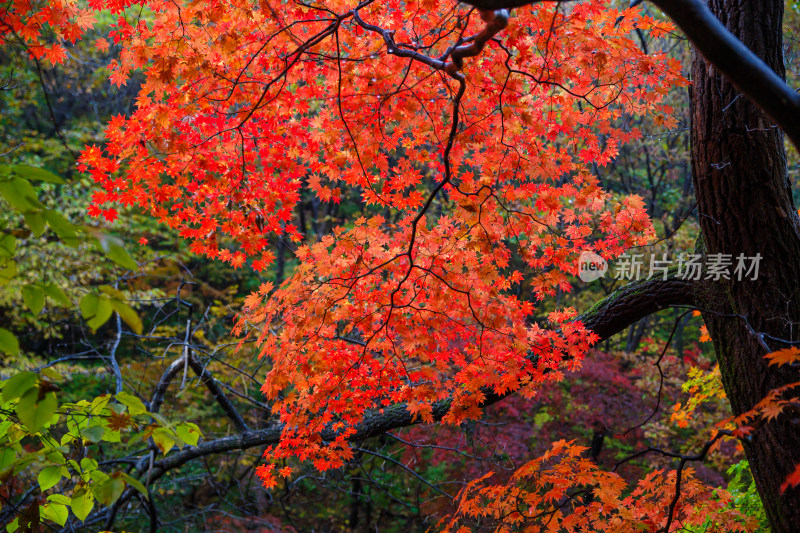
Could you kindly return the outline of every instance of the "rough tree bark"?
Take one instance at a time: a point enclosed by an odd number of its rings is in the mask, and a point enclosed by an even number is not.
[[[692,163],[699,218],[707,254],[762,255],[758,280],[726,281],[705,286],[698,295],[698,302],[715,346],[725,389],[735,414],[746,412],[774,388],[800,380],[797,371],[769,368],[763,356],[770,350],[776,350],[800,339],[800,288],[797,277],[800,270],[800,222],[792,198],[788,177],[783,133],[770,118],[701,55],[695,54],[692,70],[693,86],[692,111]],[[774,533],[795,532],[800,525],[800,489],[790,489],[781,495],[780,485],[800,461],[800,428],[782,417],[757,430],[745,447],[750,466]],[[783,0],[711,0],[708,5],[713,14],[739,39],[783,78],[782,28]]]

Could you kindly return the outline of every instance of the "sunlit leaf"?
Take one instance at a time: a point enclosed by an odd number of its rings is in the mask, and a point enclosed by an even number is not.
[[[88,516],[94,506],[94,497],[91,491],[86,488],[82,487],[74,490],[71,502],[71,507],[73,512],[78,519],[82,521]]]
[[[37,432],[50,422],[58,406],[58,404],[55,394],[51,392],[44,393],[40,399],[40,388],[31,388],[20,399],[15,410],[21,422],[27,427],[30,432]]]
[[[61,526],[64,526],[68,518],[68,514],[69,514],[67,505],[53,502],[48,502],[41,506],[40,507],[40,511],[42,518],[49,520]]]
[[[29,390],[35,387],[38,380],[36,374],[28,371],[15,374],[2,382],[2,399],[7,402],[21,397]],[[0,336],[2,336],[2,331],[6,331],[0,328]]]
[[[69,473],[65,466],[59,465],[49,465],[41,470],[38,476],[38,481],[41,491],[45,491],[54,486],[64,477],[68,477]]]
[[[116,394],[116,397],[118,401],[127,407],[128,413],[133,416],[148,412],[141,400],[132,394],[126,391],[122,391]]]

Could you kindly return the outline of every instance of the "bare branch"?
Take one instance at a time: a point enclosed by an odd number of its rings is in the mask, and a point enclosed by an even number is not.
[[[217,402],[223,409],[235,426],[238,432],[244,432],[249,430],[248,426],[237,410],[219,386],[218,382],[211,374],[196,358],[189,350],[188,355],[188,364],[212,394]]]
[[[212,375],[196,358],[189,350],[185,350],[183,355],[174,360],[164,372],[156,386],[150,401],[149,412],[157,413],[164,400],[164,396],[169,385],[180,370],[189,365],[208,389],[236,427],[237,431],[242,432],[248,431],[248,426],[233,404],[220,387],[218,382]]]
[[[148,409],[151,413],[156,413],[159,411],[160,407],[163,402],[165,393],[174,376],[178,373],[184,363],[184,356],[182,355],[172,362],[162,375],[153,392]]]

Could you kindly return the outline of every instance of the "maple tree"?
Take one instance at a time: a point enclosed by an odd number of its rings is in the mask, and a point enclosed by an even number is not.
[[[114,221],[119,206],[143,208],[189,241],[194,252],[259,271],[273,263],[272,238],[292,244],[299,265],[278,288],[267,282],[248,298],[236,331],[256,338],[271,367],[263,390],[280,421],[262,433],[243,430],[241,442],[210,442],[173,454],[147,470],[149,481],[198,455],[270,443],[259,474],[267,488],[291,474],[291,468],[275,469],[279,459],[311,460],[318,470],[340,467],[352,457],[350,442],[418,421],[458,424],[481,416],[482,407],[514,392],[531,398],[540,386],[576,369],[591,346],[643,316],[668,305],[699,304],[693,284],[676,279],[630,285],[581,316],[569,308],[538,317],[534,301],[570,288],[580,252],[590,250],[610,259],[653,238],[654,232],[641,198],[609,195],[591,170],[609,164],[621,145],[641,135],[627,118],[649,114],[665,128],[675,125],[664,96],[671,87],[686,85],[677,62],[658,52],[644,53],[630,35],[635,30],[656,39],[672,25],[602,0],[574,4],[488,1],[468,4],[428,1],[401,4],[371,1],[280,4],[206,1],[90,2],[90,9],[105,9],[118,16],[109,37],[122,50],[110,67],[112,82],[122,86],[134,72],[143,79],[134,113],[110,120],[103,146],[86,146],[78,166],[99,184],[90,213]],[[703,498],[698,484],[678,482],[682,473],[651,476],[634,499],[622,502],[619,480],[578,459],[559,462],[555,474],[566,483],[564,491],[537,500],[541,484],[524,494],[529,509],[566,495],[565,488],[608,483],[615,487],[566,517],[566,523],[650,516],[657,506],[659,521],[647,526],[666,531],[728,508],[726,503]],[[17,3],[0,18],[3,38],[17,36],[35,59],[64,60],[63,40],[74,41],[91,22],[91,13],[69,2]],[[338,203],[346,190],[359,197],[361,217],[310,244],[303,244],[292,215],[303,189],[325,202]],[[704,51],[708,47],[692,26],[709,27],[695,3],[658,1]],[[749,91],[759,103],[778,93],[789,112],[796,103],[756,62],[755,77],[764,76],[776,92]],[[740,400],[728,392],[738,416],[781,384],[771,381]],[[509,265],[517,257],[532,273],[533,301],[510,291],[524,276]],[[498,517],[523,494],[505,489],[488,493]],[[720,324],[730,313],[714,309],[706,319],[718,350],[725,354]],[[781,483],[758,481],[763,495],[794,486],[784,465],[775,473]],[[785,510],[787,497],[767,509],[776,532],[793,516]],[[719,232],[705,222],[709,251],[739,252],[710,239]],[[764,107],[792,135],[792,112],[780,117],[772,103]],[[581,449],[560,442],[551,456],[577,457]],[[462,495],[462,515],[476,509],[470,486]],[[537,459],[519,473],[519,479],[539,476]],[[676,510],[683,487],[696,508]],[[778,132],[772,132],[770,153],[778,153]],[[699,204],[715,195],[698,188]],[[732,78],[746,90],[753,86],[734,73]],[[785,209],[783,218],[798,222],[794,209]],[[722,364],[723,381],[734,379]],[[776,431],[792,435],[786,423]]]
[[[241,327],[264,324],[258,340],[273,365],[263,389],[285,426],[271,459],[292,456],[312,460],[319,470],[340,466],[352,456],[348,443],[369,410],[404,403],[413,419],[458,423],[478,416],[486,395],[519,391],[531,397],[542,381],[561,379],[564,370],[575,369],[597,336],[583,328],[568,309],[549,316],[557,331],[530,322],[534,306],[506,293],[522,276],[508,269],[511,242],[536,275],[537,299],[566,288],[580,252],[591,248],[610,258],[652,237],[651,226],[638,197],[613,202],[598,186],[587,165],[606,165],[621,143],[640,135],[620,122],[626,114],[657,113],[668,126],[670,110],[660,101],[672,85],[684,83],[675,60],[642,53],[628,35],[636,27],[656,37],[671,27],[630,10],[619,11],[602,2],[581,4],[566,12],[542,4],[526,11],[509,28],[507,11],[476,13],[462,5],[444,19],[423,11],[396,27],[404,10],[369,2],[352,9],[348,5],[296,6],[278,14],[257,12],[249,2],[217,11],[214,5],[150,4],[154,21],[134,27],[123,18],[112,32],[126,50],[112,67],[112,80],[122,83],[132,69],[147,67],[136,111],[129,118],[117,117],[108,125],[105,150],[89,146],[80,163],[105,190],[95,195],[95,213],[114,219],[113,202],[145,208],[193,242],[192,250],[239,265],[249,256],[256,271],[271,263],[265,233],[298,237],[289,220],[302,181],[323,200],[337,202],[343,186],[359,187],[366,215],[352,225],[294,252],[302,262],[285,284],[276,290],[268,283],[248,299]],[[429,210],[440,194],[454,205],[434,221]],[[234,26],[210,40],[206,25],[223,21]],[[394,211],[395,224],[369,212],[372,205]],[[275,483],[271,464],[258,469],[268,488]],[[434,417],[435,402],[447,401],[447,413]],[[238,245],[233,250],[219,243],[224,237]]]

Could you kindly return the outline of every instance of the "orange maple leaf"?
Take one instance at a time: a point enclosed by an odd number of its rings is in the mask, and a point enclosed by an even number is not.
[[[769,360],[769,366],[776,365],[784,365],[794,363],[800,360],[800,348],[794,347],[795,346],[787,348],[765,355],[764,357]]]

